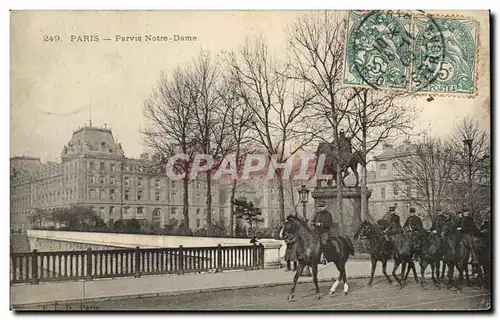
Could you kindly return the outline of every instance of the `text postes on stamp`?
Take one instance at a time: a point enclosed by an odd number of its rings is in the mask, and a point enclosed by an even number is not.
[[[349,11],[349,17],[344,66],[344,77],[343,81],[345,85],[359,85],[385,89],[398,89],[416,93],[474,94],[476,79],[476,57],[478,42],[477,37],[478,23],[474,20],[470,19],[440,16],[420,13],[416,15],[409,13],[385,11]]]
[[[413,20],[414,44],[412,56],[411,91],[434,92],[457,94],[473,94],[475,90],[476,75],[477,33],[477,22],[470,19],[463,19],[447,18],[415,16]]]

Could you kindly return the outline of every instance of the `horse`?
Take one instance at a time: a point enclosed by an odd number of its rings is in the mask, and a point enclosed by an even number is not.
[[[473,249],[476,254],[478,264],[474,266],[480,280],[480,286],[483,287],[484,286],[489,287],[490,271],[490,239],[489,220],[484,220],[479,228],[479,232],[474,235],[473,244]]]
[[[424,288],[425,279],[424,275],[427,265],[431,264],[432,278],[433,282],[436,288],[440,288],[438,279],[436,279],[435,274],[435,270],[438,278],[439,278],[439,272],[440,262],[443,258],[446,251],[446,242],[444,236],[435,230],[430,231],[423,229],[418,233],[419,240],[417,249],[419,257],[419,261],[421,269],[421,276],[420,283],[422,288]]]
[[[432,225],[430,229],[431,233],[432,232],[436,231],[438,235],[439,235],[444,238],[444,230],[446,225],[451,225],[452,222],[450,218],[442,214],[437,214],[432,221]],[[439,282],[442,277],[444,277],[446,268],[445,256],[447,248],[445,245],[443,257],[441,260],[443,262],[442,266],[442,270],[440,274],[439,272],[439,268],[437,269],[436,274],[438,280]]]
[[[447,246],[445,255],[444,256],[444,260],[448,268],[448,289],[452,288],[454,268],[457,268],[459,275],[458,283],[456,285],[457,290],[461,292],[464,272],[465,271],[468,280],[468,266],[469,258],[473,250],[471,246],[472,242],[468,241],[463,233],[451,224],[446,224],[443,229],[443,232]]]
[[[293,301],[296,284],[302,271],[305,266],[310,266],[312,270],[313,280],[316,292],[316,299],[321,299],[317,280],[318,266],[322,251],[321,243],[319,235],[313,230],[303,218],[295,215],[287,216],[285,225],[280,233],[280,237],[288,244],[292,244],[298,263],[298,267],[293,279],[293,284],[288,299]],[[333,295],[341,280],[344,284],[344,294],[348,295],[349,286],[347,280],[345,265],[350,255],[354,255],[354,248],[349,238],[339,235],[337,236],[331,236],[328,240],[328,245],[324,251],[325,259],[329,262],[333,262],[336,266],[339,272],[339,276],[335,281],[329,291],[329,295]]]
[[[403,281],[406,281],[409,271],[412,270],[416,284],[418,282],[418,278],[413,258],[417,250],[417,248],[414,231],[410,229],[403,229],[400,224],[400,217],[394,213],[388,218],[389,225],[383,232],[386,237],[393,245],[393,254],[394,264],[393,275],[402,289],[402,284],[399,278],[395,274],[395,273],[401,263],[402,264],[401,277]],[[405,271],[408,264],[408,271],[405,275]]]
[[[377,263],[378,261],[382,261],[382,271],[388,283],[392,285],[392,281],[386,272],[387,262],[392,256],[391,244],[385,237],[382,232],[388,225],[388,221],[384,219],[380,219],[375,226],[365,220],[361,222],[359,227],[354,236],[355,239],[367,240],[369,245],[369,250],[371,262],[371,274],[370,279],[367,285],[370,286],[372,285]]]
[[[425,231],[421,218],[415,215],[412,215],[408,217],[403,225],[403,230],[409,231],[408,235],[410,235],[409,239],[416,252],[414,257],[416,258],[420,249],[420,242],[419,237],[422,231]],[[399,216],[395,215],[393,216],[398,219],[393,219],[392,223],[396,230],[399,223]],[[413,268],[408,268],[405,275],[403,279],[406,281],[410,271]],[[406,262],[403,262],[402,270],[406,269]],[[415,275],[416,270],[413,274]]]

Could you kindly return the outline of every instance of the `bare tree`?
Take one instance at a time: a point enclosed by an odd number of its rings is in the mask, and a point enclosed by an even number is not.
[[[316,12],[301,14],[296,22],[288,29],[288,36],[291,58],[289,76],[305,86],[305,92],[310,92],[314,98],[314,102],[311,106],[305,120],[308,124],[309,130],[318,140],[328,142],[333,139],[336,149],[336,154],[340,156],[339,141],[339,131],[346,125],[347,105],[343,87],[341,85],[344,47],[344,41],[346,33],[346,21],[339,13],[326,11],[321,13]],[[341,187],[341,161],[337,160],[337,175],[336,179],[338,188],[337,197],[337,207],[339,211],[339,227],[341,232],[345,229],[343,216]]]
[[[388,138],[397,134],[407,135],[412,128],[416,115],[416,111],[407,94],[397,91],[390,91],[378,90],[371,88],[353,88],[348,94],[350,95],[347,101],[349,105],[347,119],[349,124],[349,128],[354,138],[354,147],[359,152],[361,169],[361,219],[373,220],[368,211],[367,186],[367,165],[369,162],[367,155]]]
[[[307,107],[311,105],[313,96],[310,96],[293,82],[286,76],[289,63],[281,64],[269,54],[267,46],[263,38],[259,38],[252,42],[247,41],[238,54],[233,53],[229,55],[228,62],[232,72],[232,79],[246,108],[252,111],[253,116],[251,124],[255,142],[268,153],[270,161],[272,156],[279,163],[284,162],[312,140],[312,136],[306,132],[304,125],[304,114]],[[277,180],[279,196],[279,214],[281,223],[285,222],[283,181],[282,170],[275,168],[275,175]]]
[[[206,179],[206,206],[207,212],[206,221],[208,234],[212,234],[212,179],[213,175],[218,169],[223,160],[234,148],[234,141],[231,128],[232,115],[231,108],[228,108],[226,97],[234,92],[232,85],[224,81],[224,71],[221,67],[220,63],[208,53],[202,51],[197,58],[191,64],[189,70],[189,88],[194,110],[192,116],[195,122],[194,130],[197,137],[197,146],[200,152],[211,157],[215,162],[209,165],[205,175]]]
[[[159,172],[164,172],[169,158],[179,153],[187,155],[185,159],[178,159],[174,164],[173,170],[177,173],[184,174],[182,179],[183,187],[183,217],[185,225],[189,228],[189,187],[190,179],[189,174],[197,147],[198,140],[194,129],[196,124],[193,118],[194,104],[190,92],[190,78],[186,71],[178,68],[170,76],[162,75],[156,87],[151,94],[145,101],[143,107],[143,113],[147,121],[147,126],[142,132],[142,137],[146,146],[158,156],[154,159],[152,167],[156,166]]]
[[[226,83],[230,85],[230,87],[221,98],[225,107],[227,108],[229,115],[229,135],[231,136],[227,138],[232,140],[232,151],[234,154],[235,167],[238,177],[247,154],[251,149],[250,124],[253,120],[253,114],[251,110],[245,107],[245,105],[239,96],[233,83],[228,78]],[[230,207],[229,222],[229,232],[231,237],[234,236],[234,204],[238,179],[232,179],[231,182]]]
[[[400,155],[393,163],[395,175],[399,178],[394,184],[394,188],[413,203],[426,211],[428,218],[432,220],[437,210],[435,209],[448,207],[454,201],[453,194],[454,181],[456,178],[456,159],[449,143],[436,138],[413,145],[405,152]]]
[[[459,122],[451,138],[452,148],[456,155],[457,165],[457,189],[460,194],[460,198],[466,201],[461,205],[469,207],[474,216],[490,208],[490,186],[488,181],[490,166],[490,156],[491,152],[490,139],[486,132],[481,128],[479,123],[468,117]]]

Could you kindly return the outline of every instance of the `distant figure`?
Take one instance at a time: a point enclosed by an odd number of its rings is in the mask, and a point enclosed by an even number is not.
[[[291,261],[293,261],[293,271],[296,271],[297,267],[297,263],[295,255],[293,248],[293,244],[287,243],[287,245],[285,253],[286,269],[285,271],[291,271]]]

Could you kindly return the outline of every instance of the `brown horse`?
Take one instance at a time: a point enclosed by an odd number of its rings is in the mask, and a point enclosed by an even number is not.
[[[310,227],[304,219],[298,216],[292,215],[287,217],[286,222],[279,236],[288,244],[292,244],[295,255],[298,262],[298,267],[294,276],[293,283],[289,296],[289,300],[293,300],[296,285],[299,277],[302,271],[305,266],[310,266],[312,270],[313,282],[315,286],[317,299],[321,299],[317,280],[318,266],[320,260],[322,249],[319,235]],[[330,289],[329,294],[333,295],[341,280],[344,282],[344,294],[348,293],[349,286],[347,280],[345,265],[350,255],[354,255],[354,249],[351,241],[346,237],[340,236],[331,236],[328,240],[328,244],[324,251],[326,260],[335,264],[340,274]]]

